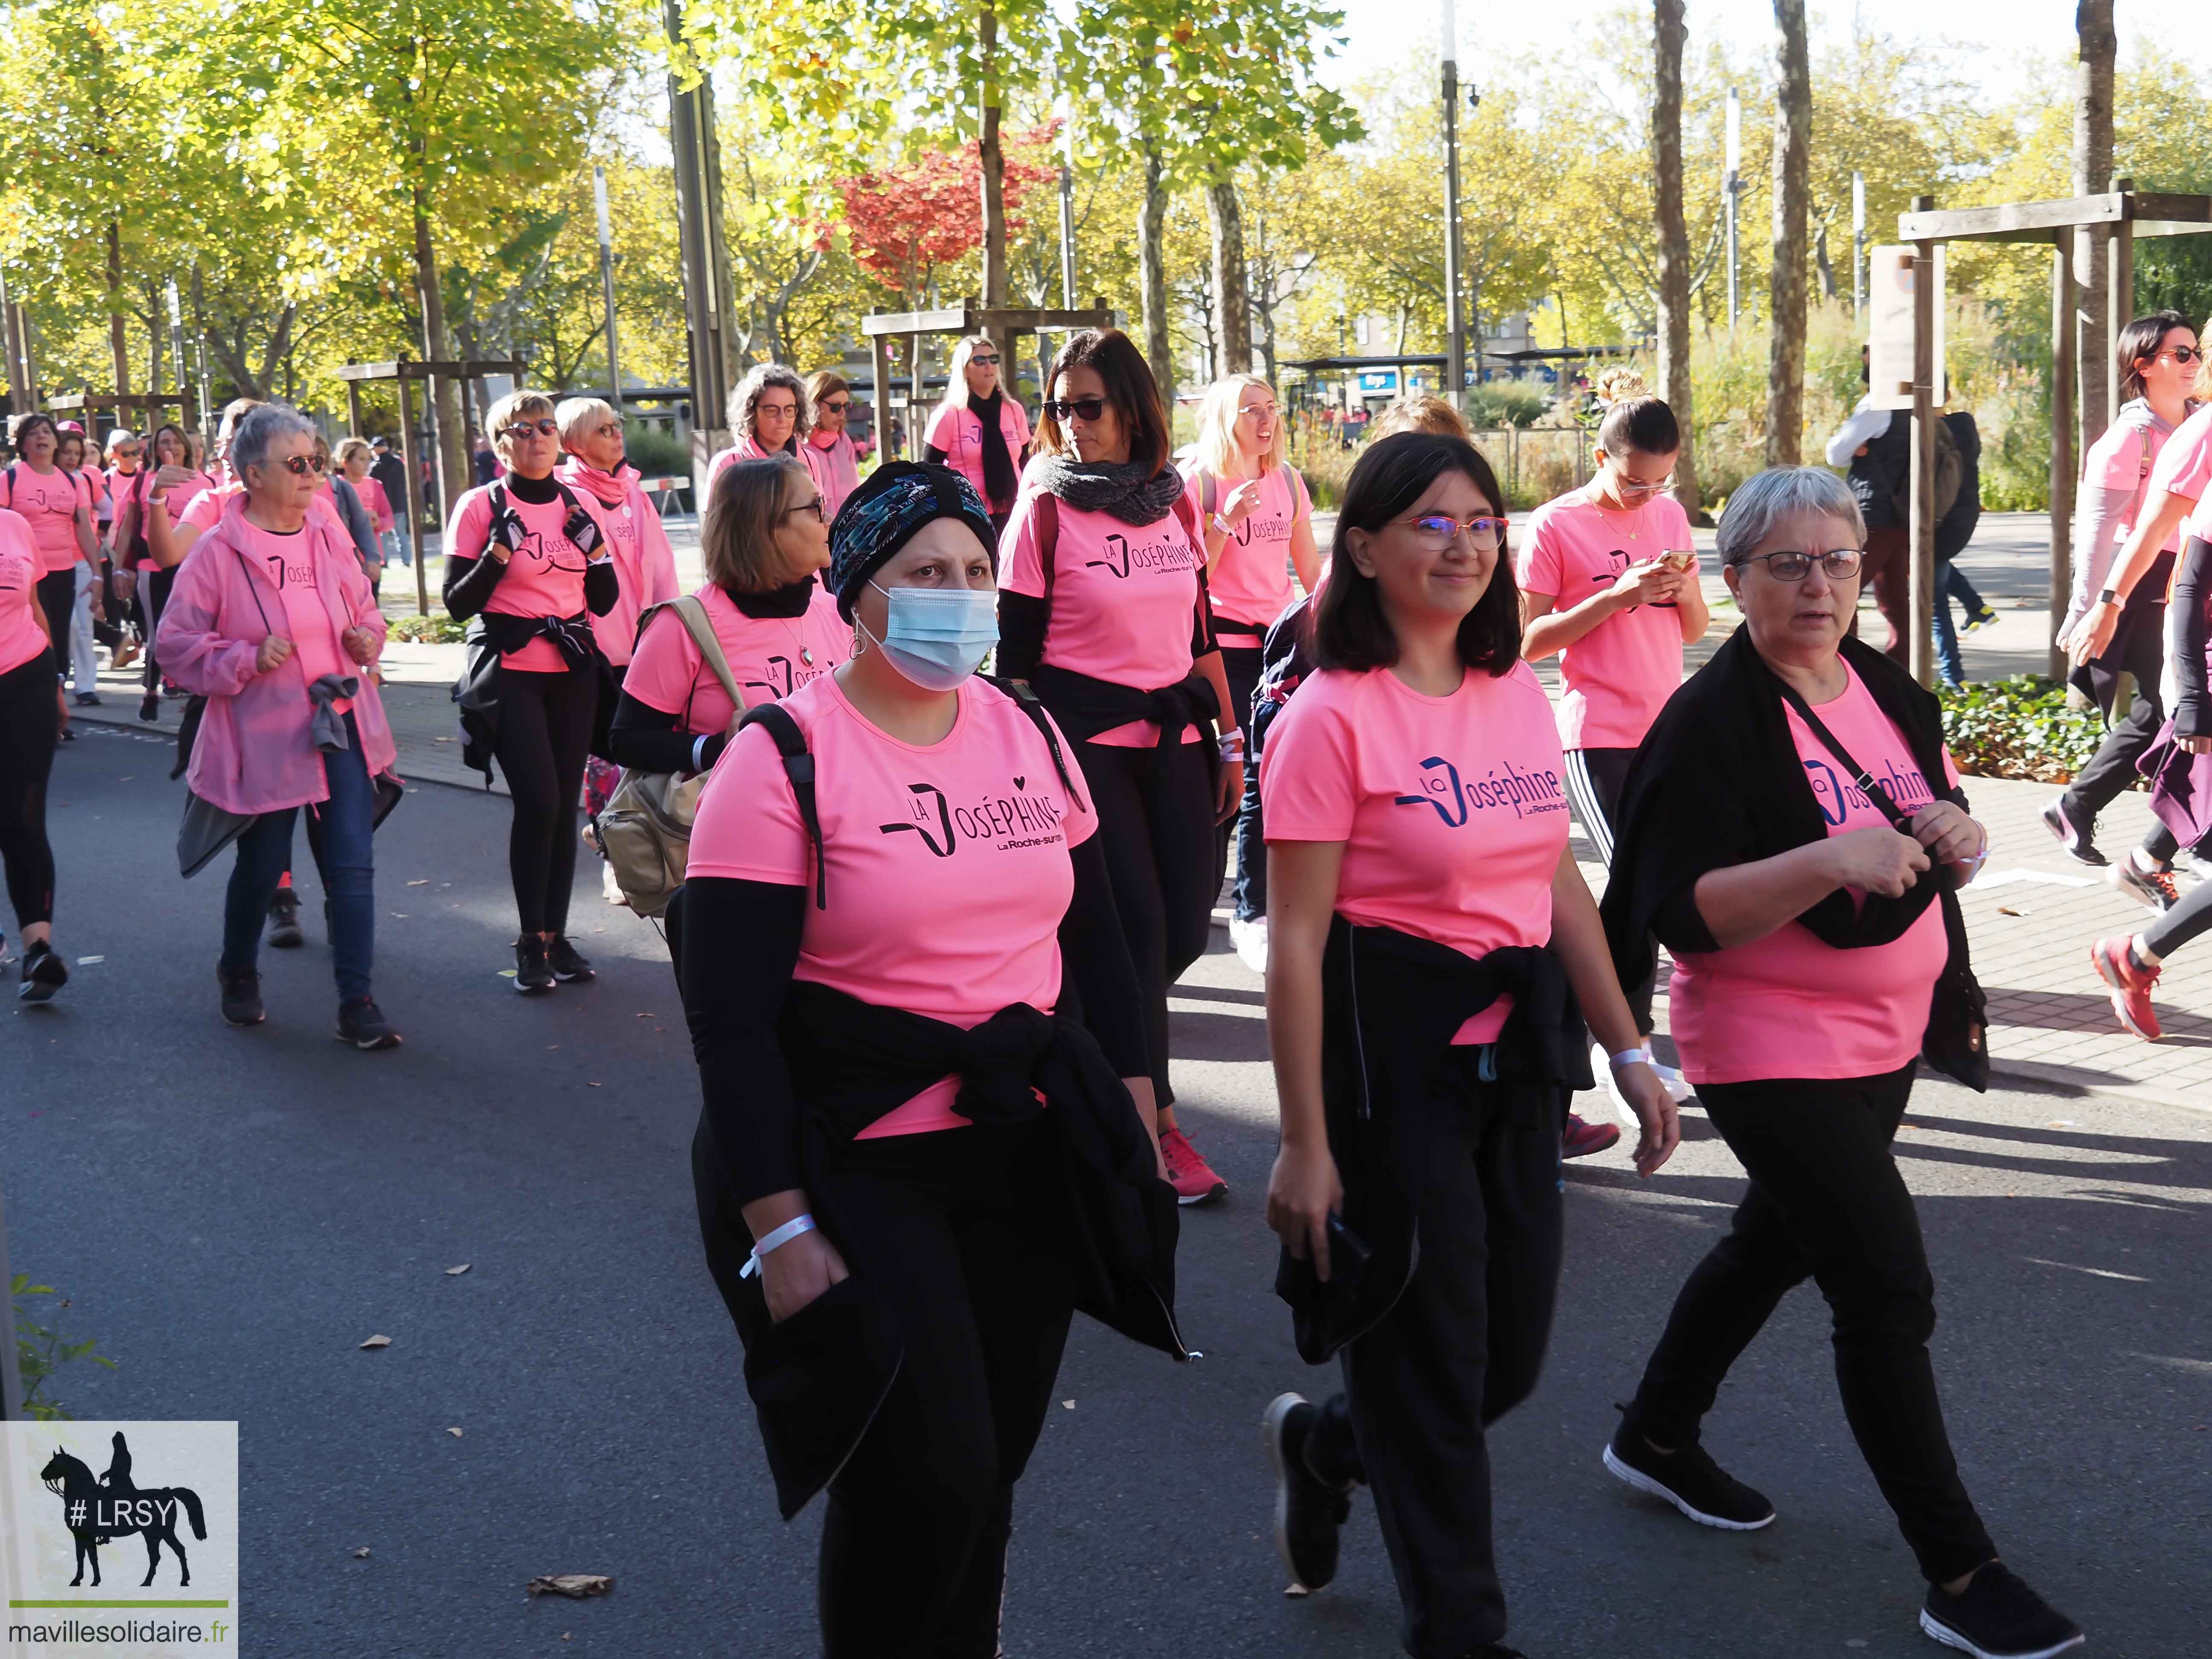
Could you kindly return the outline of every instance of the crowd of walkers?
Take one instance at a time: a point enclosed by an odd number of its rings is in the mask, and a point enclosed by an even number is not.
[[[1094,329],[1060,349],[1032,430],[988,337],[961,341],[921,460],[860,467],[844,379],[762,364],[735,390],[701,515],[705,582],[689,594],[606,403],[517,391],[486,411],[489,476],[453,504],[444,537],[444,603],[468,627],[457,704],[466,762],[507,784],[516,990],[534,996],[594,976],[568,932],[580,844],[599,852],[608,892],[664,921],[703,1090],[691,1164],[706,1261],[740,1335],[767,1462],[786,1517],[826,1492],[819,1579],[825,1654],[994,1656],[1014,1505],[1076,1310],[1180,1362],[1193,1358],[1173,1289],[1181,1211],[1227,1190],[1177,1115],[1169,998],[1202,952],[1233,857],[1231,944],[1264,977],[1281,1141],[1264,1200],[1298,1352],[1339,1366],[1340,1391],[1264,1407],[1277,1549],[1297,1587],[1327,1586],[1356,1493],[1372,1499],[1416,1659],[1508,1656],[1486,1430],[1538,1385],[1564,1254],[1562,1163],[1619,1139],[1568,1106],[1601,1081],[1649,1176],[1668,1162],[1691,1093],[1750,1178],[1729,1231],[1687,1279],[1599,1456],[1605,1470],[1709,1528],[1765,1528],[1776,1506],[1720,1467],[1701,1432],[1723,1379],[1790,1289],[1811,1278],[1827,1300],[1845,1419],[1927,1583],[1923,1631],[1984,1659],[2048,1659],[2085,1639],[2002,1560],[1949,1446],[1929,1358],[1935,1282],[1892,1145],[1922,1063],[1982,1088],[1989,1060],[1957,891],[1986,857],[1929,693],[1856,633],[1860,586],[1898,559],[1889,423],[1855,413],[1838,466],[1765,471],[1729,499],[1713,556],[1742,625],[1686,681],[1686,650],[1711,623],[1690,523],[1669,491],[1683,436],[1672,409],[1629,379],[1607,385],[1592,479],[1520,520],[1449,404],[1407,399],[1372,422],[1324,549],[1268,383],[1235,374],[1208,388],[1181,464],[1150,368],[1126,336]],[[260,1023],[259,950],[298,940],[292,833],[301,808],[325,900],[341,1041],[374,1049],[401,1040],[374,998],[375,831],[402,793],[380,688],[381,568],[412,554],[377,453],[280,405],[238,403],[204,460],[179,428],[111,434],[105,475],[44,415],[16,418],[0,518],[0,841],[33,1002],[62,988],[44,794],[71,707],[63,663],[82,632],[146,651],[143,714],[185,696],[183,872],[233,852],[216,975],[225,1020]],[[2131,400],[2088,459],[2082,586],[2066,631],[2092,696],[2135,688],[2100,760],[2046,816],[2069,853],[2095,863],[2094,817],[2138,764],[2155,775],[2160,826],[2112,876],[2160,918],[2096,948],[2121,1017],[2146,1036],[2160,961],[2212,923],[2212,884],[2180,892],[2172,860],[2212,830],[2212,714],[2206,709],[2212,421],[2194,332],[2167,313],[2123,337]],[[1569,849],[1573,819],[1609,873],[1599,902]],[[1652,1045],[1662,945],[1674,1064]],[[1534,666],[1557,658],[1556,708]]]

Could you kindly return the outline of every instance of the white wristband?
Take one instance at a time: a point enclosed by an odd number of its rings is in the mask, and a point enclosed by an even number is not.
[[[692,769],[695,773],[705,770],[702,762],[702,752],[704,744],[711,734],[701,734],[695,740],[691,754]]]
[[[1609,1069],[1615,1071],[1630,1063],[1650,1063],[1650,1056],[1640,1048],[1613,1054],[1608,1056]]]
[[[816,1230],[816,1224],[810,1212],[802,1214],[777,1227],[758,1240],[740,1273],[741,1278],[750,1277],[758,1271],[765,1256],[803,1234]]]

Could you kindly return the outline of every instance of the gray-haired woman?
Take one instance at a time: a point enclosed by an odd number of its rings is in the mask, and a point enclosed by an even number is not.
[[[1819,468],[1783,468],[1758,474],[1731,498],[1717,538],[1724,578],[1746,620],[1709,664],[1673,696],[1644,742],[1625,783],[1604,919],[1624,984],[1648,971],[1652,933],[1672,951],[1671,1033],[1709,1118],[1751,1177],[1729,1232],[1691,1274],[1603,1461],[1613,1474],[1707,1525],[1742,1531],[1766,1526],[1775,1513],[1765,1498],[1724,1474],[1700,1446],[1699,1426],[1729,1370],[1789,1290],[1812,1277],[1832,1307],[1839,1387],[1855,1438],[1930,1584],[1920,1625],[1936,1640],[1988,1659],[2054,1656],[2085,1638],[2002,1564],[1958,1474],[1926,1347],[1935,1323],[1934,1289],[1914,1205],[1890,1151],[1923,1053],[1979,1052],[1969,999],[1936,998],[1938,977],[1965,966],[1965,932],[1942,890],[1978,867],[1987,841],[1957,785],[1935,699],[1887,657],[1844,634],[1857,602],[1864,523],[1845,484]]]
[[[781,453],[798,456],[820,489],[823,484],[820,453],[805,441],[811,427],[811,402],[804,382],[794,370],[777,362],[755,365],[730,394],[727,412],[734,441],[732,447],[717,453],[709,463],[706,488],[711,495],[714,482],[726,468],[740,460],[760,459]]]

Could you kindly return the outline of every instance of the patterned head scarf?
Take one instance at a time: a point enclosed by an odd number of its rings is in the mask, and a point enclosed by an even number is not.
[[[827,586],[836,599],[840,613],[849,623],[860,589],[915,534],[933,519],[957,518],[973,531],[997,567],[996,535],[982,499],[967,477],[948,467],[893,460],[880,466],[847,498],[831,526],[831,560]]]

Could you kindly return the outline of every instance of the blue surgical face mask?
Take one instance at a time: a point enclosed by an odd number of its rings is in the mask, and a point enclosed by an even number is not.
[[[933,691],[952,690],[973,674],[999,640],[994,589],[884,589],[872,580],[869,585],[885,595],[889,605],[884,635],[878,642],[891,666],[917,685]]]

